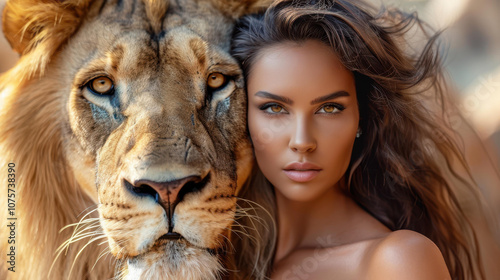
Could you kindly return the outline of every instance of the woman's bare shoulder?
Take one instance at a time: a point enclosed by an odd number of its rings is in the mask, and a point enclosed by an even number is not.
[[[430,239],[419,233],[409,230],[399,230],[389,234],[378,242],[373,244],[366,256],[364,264],[366,279],[374,280],[383,279],[401,279],[410,280],[414,279],[439,280],[444,280],[451,279],[444,259],[439,249]]]

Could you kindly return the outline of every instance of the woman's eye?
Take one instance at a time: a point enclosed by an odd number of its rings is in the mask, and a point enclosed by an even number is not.
[[[109,78],[105,76],[101,76],[91,80],[87,85],[90,90],[94,93],[98,95],[112,95],[114,92],[114,85],[113,81]]]
[[[210,89],[215,90],[221,88],[226,83],[227,79],[223,74],[219,73],[213,73],[211,74],[210,74],[207,80],[207,84]]]
[[[273,105],[269,107],[272,112],[277,113],[281,112],[283,108],[281,106],[277,105]]]
[[[317,112],[319,113],[334,114],[338,113],[345,109],[342,105],[338,104],[326,104],[320,108]]]
[[[267,113],[272,114],[286,113],[286,110],[281,106],[277,104],[273,103],[271,104],[265,104],[265,105],[260,107],[260,109]]]

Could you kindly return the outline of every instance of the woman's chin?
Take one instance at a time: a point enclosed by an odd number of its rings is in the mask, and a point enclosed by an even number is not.
[[[307,184],[294,182],[285,185],[285,186],[275,187],[276,195],[287,200],[295,202],[312,202],[316,201],[320,199],[330,191],[331,187],[327,188],[321,188],[316,184],[311,183]]]

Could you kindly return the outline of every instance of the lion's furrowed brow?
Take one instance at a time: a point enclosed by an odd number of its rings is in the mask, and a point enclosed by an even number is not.
[[[116,73],[118,70],[124,57],[125,51],[124,45],[120,45],[114,46],[110,51],[106,52],[105,56],[103,57],[92,59],[90,63],[86,65],[79,71],[75,77],[75,84],[79,87],[83,86],[89,79],[93,78],[97,75],[101,74],[103,75]]]
[[[199,65],[204,66],[206,65],[206,60],[207,46],[206,42],[199,38],[194,38],[189,41],[189,45],[191,49],[195,56],[198,60]]]
[[[146,10],[146,14],[154,33],[160,33],[162,30],[162,23],[168,9],[169,4],[169,0],[143,0]]]
[[[114,70],[115,71],[117,71],[124,56],[124,47],[121,45],[117,45],[110,51],[106,54],[107,58],[107,66]]]

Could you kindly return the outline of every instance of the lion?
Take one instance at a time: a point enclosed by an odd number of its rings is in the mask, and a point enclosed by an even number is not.
[[[8,233],[2,229],[0,252],[5,257],[14,246],[14,263],[1,262],[0,279],[194,279],[217,279],[230,276],[228,242],[235,217],[237,194],[250,172],[253,156],[246,130],[246,102],[243,77],[239,65],[228,53],[233,25],[240,16],[262,10],[270,3],[266,0],[9,0],[3,11],[3,30],[10,44],[21,56],[16,66],[2,76],[0,82],[0,157],[3,169],[0,173],[2,201],[7,201],[7,194],[15,193],[11,216],[5,209],[0,210],[2,222],[13,217],[15,222],[14,244],[8,243]]]

